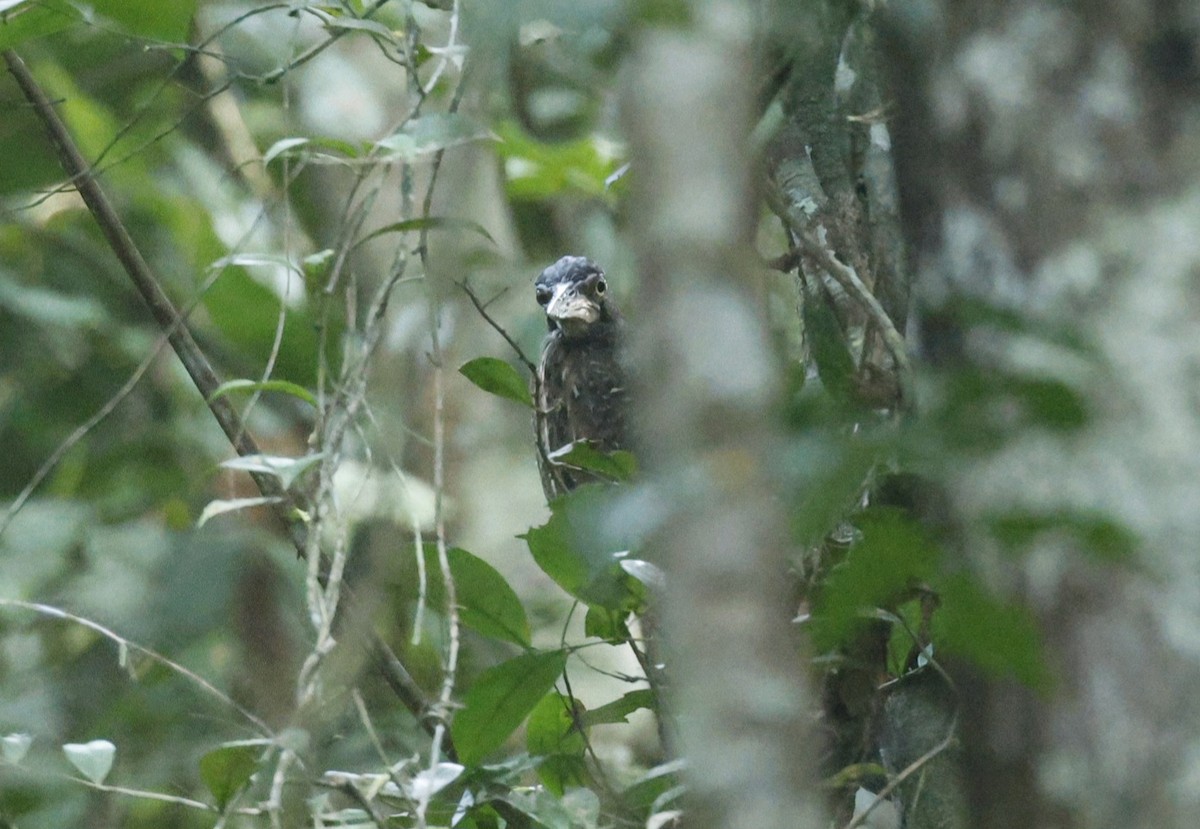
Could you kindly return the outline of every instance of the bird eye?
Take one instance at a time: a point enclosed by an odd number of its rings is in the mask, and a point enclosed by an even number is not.
[[[604,279],[597,280],[595,287],[595,291],[597,295],[603,295],[606,291],[606,283]]]
[[[536,300],[541,305],[546,305],[551,296],[551,292],[549,288],[542,286],[538,286],[535,291]]]

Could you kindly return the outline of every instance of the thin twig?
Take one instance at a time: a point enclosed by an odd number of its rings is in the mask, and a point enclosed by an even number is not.
[[[843,829],[856,829],[863,824],[869,814],[906,780],[947,749],[954,743],[957,724],[957,716],[951,723],[945,738],[904,769],[881,790],[867,808],[857,815],[846,825]]]
[[[521,347],[495,319],[488,314],[486,307],[480,300],[468,282],[464,280],[456,283],[465,293],[482,318],[498,333],[513,350],[521,362],[534,376],[537,372],[536,366],[526,355]]]
[[[50,605],[14,599],[0,598],[0,606],[18,608],[78,624],[91,630],[114,642],[127,651],[135,651],[181,675],[223,704],[233,709],[254,725],[260,734],[267,737],[273,737],[273,731],[267,724],[198,674],[162,655],[131,640],[96,622]]]
[[[879,329],[894,362],[902,399],[905,404],[912,405],[915,401],[912,380],[912,368],[908,358],[904,339],[887,313],[874,295],[861,280],[854,268],[840,261],[829,248],[818,236],[816,229],[808,228],[800,232],[798,236],[805,253],[816,259],[824,269],[863,309]]]

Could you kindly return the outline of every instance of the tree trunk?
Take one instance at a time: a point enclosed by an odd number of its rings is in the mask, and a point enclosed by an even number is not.
[[[822,827],[820,797],[816,789],[810,697],[789,604],[787,526],[767,468],[780,440],[773,411],[778,376],[764,327],[752,301],[753,231],[757,220],[748,134],[754,118],[750,51],[752,15],[747,3],[713,0],[692,4],[689,26],[645,29],[638,37],[624,100],[633,168],[631,217],[642,276],[637,352],[640,453],[662,509],[655,550],[668,575],[662,609],[671,707],[677,722],[681,753],[687,758],[690,799],[687,824],[696,827]]]
[[[973,827],[1200,827],[1200,635],[1200,520],[1200,400],[1197,395],[1200,372],[1200,138],[1200,9],[1193,0],[950,2],[892,2],[885,44],[894,85],[896,161],[903,212],[924,305],[922,343],[937,385],[972,367],[989,376],[1048,378],[1080,394],[1087,421],[1074,429],[1055,428],[1052,409],[1007,436],[1001,446],[956,459],[945,475],[964,528],[964,566],[1033,610],[1042,627],[1053,686],[1040,696],[1011,683],[979,678],[962,684],[964,743]],[[999,514],[1103,516],[1136,536],[1137,562],[1115,565],[1099,560],[1122,534],[1111,522],[1099,537],[1040,533],[1021,559],[1002,556],[983,519]],[[966,321],[964,300],[992,310],[986,326]],[[1012,416],[997,399],[980,409],[982,418]]]

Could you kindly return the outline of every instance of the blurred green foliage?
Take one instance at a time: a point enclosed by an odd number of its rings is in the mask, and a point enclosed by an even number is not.
[[[393,395],[357,423],[361,459],[405,473],[403,507],[354,518],[347,582],[425,693],[436,699],[447,642],[448,592],[415,489],[431,463],[430,304],[444,303],[443,346],[471,383],[449,404],[455,472],[505,439],[484,391],[529,406],[527,380],[451,284],[469,276],[501,300],[510,287],[522,305],[501,305],[516,341],[532,347],[545,329],[527,295],[529,266],[579,246],[618,252],[624,154],[613,119],[612,86],[632,26],[686,21],[686,5],[618,3],[466,4],[463,25],[480,68],[462,114],[447,78],[457,73],[446,4],[293,3],[289,4],[26,0],[0,12],[0,47],[16,46],[53,99],[167,292],[174,298],[255,434],[273,455],[305,456],[314,422],[347,407],[332,379],[361,340],[355,322],[386,277],[397,283],[372,392]],[[309,793],[325,770],[378,771],[373,791],[390,810],[412,803],[418,765],[400,763],[385,775],[380,755],[412,757],[428,746],[419,724],[360,663],[348,666],[372,727],[340,686],[322,706],[295,704],[296,676],[311,637],[302,563],[258,514],[194,525],[208,501],[258,494],[216,466],[231,450],[127,282],[10,78],[1,78],[0,136],[0,507],[16,503],[50,458],[46,476],[12,517],[0,513],[0,734],[30,732],[35,743],[21,763],[0,762],[0,825],[212,826],[216,814],[153,798],[117,799],[67,779],[58,746],[103,737],[118,746],[110,783],[193,798],[221,811],[265,799],[280,746],[296,743]],[[1020,555],[1048,536],[1104,560],[1129,563],[1139,541],[1103,512],[998,507],[984,516],[948,516],[929,505],[963,460],[1001,452],[1017,433],[1071,440],[1093,422],[1089,392],[1072,366],[1099,371],[1076,333],[966,300],[944,310],[960,330],[1001,342],[1041,345],[1058,360],[1035,366],[968,355],[922,373],[925,409],[913,420],[877,418],[851,406],[855,361],[838,318],[821,303],[801,303],[815,383],[793,362],[774,494],[786,499],[814,641],[825,656],[883,619],[892,674],[912,669],[910,654],[955,656],[1042,689],[1053,682],[1032,615],[954,551],[961,519],[1006,555]],[[647,687],[625,688],[589,708],[566,682],[592,647],[637,644],[631,625],[650,593],[630,564],[661,517],[628,452],[605,455],[582,443],[556,459],[632,484],[583,487],[522,521],[547,611],[483,549],[446,549],[464,647],[450,735],[464,774],[429,794],[431,817],[465,827],[597,825],[601,811],[640,822],[678,804],[681,768],[652,754],[607,781],[589,751],[598,726],[625,726],[637,711],[663,712]],[[411,215],[435,155],[466,181],[430,215]],[[91,627],[7,603],[16,599],[65,608],[175,660],[171,669]],[[312,808],[364,822],[362,806],[325,783]],[[893,503],[881,495],[902,474],[918,479],[919,496]],[[349,208],[374,170],[386,175],[361,216]],[[451,541],[478,505],[452,503]],[[521,451],[534,461],[527,409],[519,410]],[[258,159],[237,157],[230,133],[243,130]],[[408,65],[429,88],[414,108]],[[215,106],[227,76],[235,118]],[[201,678],[262,721],[247,718],[196,679]],[[338,74],[346,65],[371,60],[366,76]],[[265,825],[265,818],[231,815],[229,825]],[[200,64],[201,51],[220,63],[216,78]],[[475,408],[488,412],[488,429],[470,425]],[[318,95],[324,72],[334,79],[335,95]],[[568,625],[577,604],[584,608],[582,632]],[[428,259],[430,274],[405,271]]]

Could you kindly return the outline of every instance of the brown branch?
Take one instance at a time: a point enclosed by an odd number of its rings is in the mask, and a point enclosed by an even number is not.
[[[47,130],[65,170],[71,177],[105,237],[160,327],[166,332],[171,345],[220,426],[240,457],[261,454],[256,442],[243,430],[241,420],[228,400],[222,396],[214,396],[221,384],[214,370],[194,340],[183,318],[163,291],[94,175],[91,166],[82,155],[57,111],[18,55],[7,49],[3,55],[9,71]],[[303,547],[302,530],[290,520],[289,512],[294,503],[276,477],[262,473],[250,473],[263,496],[274,499],[275,513],[299,548]]]
[[[805,253],[813,257],[820,265],[864,311],[880,331],[894,362],[903,405],[910,408],[915,402],[911,364],[908,357],[904,339],[879,301],[861,279],[855,269],[837,259],[832,250],[818,238],[815,230],[810,228],[799,232],[798,237]]]

